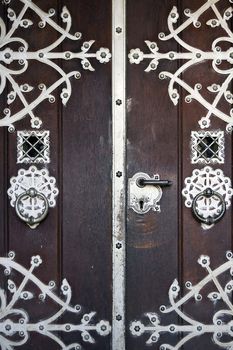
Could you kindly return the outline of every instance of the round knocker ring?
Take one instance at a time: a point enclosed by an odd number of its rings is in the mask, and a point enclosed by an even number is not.
[[[226,204],[224,199],[222,195],[217,192],[214,191],[210,188],[208,188],[201,192],[194,198],[192,205],[192,211],[194,215],[199,221],[208,225],[211,225],[216,223],[221,220],[224,215],[226,211]],[[198,212],[197,207],[197,202],[198,202],[200,198],[204,197],[209,198],[213,197],[213,196],[217,197],[219,200],[221,204],[221,209],[216,217],[211,217],[205,218],[201,215]]]
[[[16,212],[19,218],[23,221],[30,225],[34,225],[38,224],[45,219],[48,213],[49,208],[49,204],[47,199],[45,195],[43,193],[39,192],[35,189],[34,188],[30,188],[30,189],[18,196],[16,200],[15,206]],[[31,217],[33,216],[28,217],[24,216],[21,210],[20,209],[20,204],[23,200],[27,198],[27,197],[33,198],[35,199],[36,197],[41,199],[44,203],[44,205],[43,212],[37,218]]]

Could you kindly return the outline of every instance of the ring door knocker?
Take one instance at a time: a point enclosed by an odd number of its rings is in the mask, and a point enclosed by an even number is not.
[[[196,169],[193,171],[192,176],[185,179],[185,183],[186,187],[183,189],[182,194],[186,199],[185,203],[186,207],[191,208],[194,216],[199,222],[201,222],[204,228],[209,228],[216,223],[222,219],[226,211],[229,207],[231,203],[231,197],[233,194],[233,190],[231,187],[231,180],[223,174],[222,170],[218,169],[215,170],[208,166],[200,170]]]
[[[8,195],[11,200],[11,206],[15,207],[16,213],[19,218],[26,223],[33,229],[34,229],[45,219],[48,214],[49,208],[56,206],[56,198],[59,192],[56,186],[56,180],[54,177],[50,177],[49,173],[46,169],[38,170],[35,166],[31,166],[28,170],[20,169],[18,173],[17,177],[12,177],[10,181],[11,185],[8,191]]]

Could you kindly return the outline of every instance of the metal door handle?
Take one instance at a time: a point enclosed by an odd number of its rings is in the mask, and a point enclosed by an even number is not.
[[[138,185],[141,187],[143,187],[147,185],[151,185],[163,187],[171,186],[172,185],[172,181],[166,180],[150,179],[139,178],[137,181]]]
[[[38,191],[34,188],[30,188],[30,189],[18,196],[15,205],[16,212],[19,218],[31,226],[33,226],[37,225],[46,218],[47,214],[48,214],[49,206],[48,200],[44,194]],[[38,213],[37,212],[37,217],[25,215],[24,211],[22,208],[22,203],[25,201],[29,200],[30,202],[34,201],[34,204],[30,203],[32,206],[36,207],[36,200],[39,199],[43,202],[43,209],[42,209],[40,204],[40,210],[37,209]],[[35,207],[35,211],[36,213],[36,209]]]
[[[192,210],[194,215],[199,221],[208,225],[210,225],[214,224],[220,220],[224,215],[226,211],[226,204],[224,199],[222,195],[217,192],[214,191],[210,188],[208,188],[198,194],[197,194],[193,201],[192,206]],[[208,217],[206,218],[198,212],[198,206],[197,202],[203,197],[210,198],[214,196],[217,197],[219,200],[221,205],[221,209],[218,209],[219,213],[215,216],[217,217]]]

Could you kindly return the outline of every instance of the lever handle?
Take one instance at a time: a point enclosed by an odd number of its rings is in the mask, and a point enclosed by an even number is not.
[[[139,187],[143,187],[147,185],[150,185],[164,187],[170,186],[172,185],[172,181],[166,180],[150,179],[139,178],[137,182],[139,186]]]

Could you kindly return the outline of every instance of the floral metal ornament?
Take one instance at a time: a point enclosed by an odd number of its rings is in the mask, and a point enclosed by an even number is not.
[[[173,7],[168,17],[168,24],[169,34],[160,33],[158,38],[162,41],[166,41],[173,39],[186,51],[182,52],[172,52],[161,53],[156,42],[152,42],[147,40],[145,42],[151,53],[144,53],[139,48],[131,50],[129,54],[129,61],[133,64],[138,64],[145,59],[151,61],[145,70],[146,72],[155,71],[161,60],[182,60],[186,61],[174,74],[167,71],[164,71],[159,74],[159,79],[170,79],[168,90],[169,95],[174,105],[178,104],[180,96],[176,85],[181,86],[187,93],[185,100],[188,104],[193,100],[198,101],[207,111],[206,115],[200,119],[199,124],[202,129],[210,127],[210,118],[214,115],[227,123],[227,131],[231,131],[233,124],[233,108],[228,115],[221,110],[219,104],[224,99],[231,106],[233,102],[233,95],[231,92],[231,85],[233,77],[233,47],[223,52],[220,45],[233,45],[233,33],[230,27],[230,19],[232,18],[233,10],[231,6],[222,14],[217,7],[217,3],[223,0],[208,0],[197,10],[193,12],[189,9],[185,9],[184,13],[187,18],[183,23],[177,26],[179,15],[177,8]],[[197,29],[201,26],[200,17],[209,9],[213,9],[213,17],[206,22],[206,25],[213,28],[220,27],[224,30],[225,35],[218,38],[213,41],[210,51],[204,51],[190,45],[182,39],[181,35],[190,25],[194,25]],[[194,87],[182,80],[182,73],[197,64],[202,63],[207,60],[212,62],[212,66],[215,72],[224,76],[224,81],[221,85],[216,83],[206,88],[214,95],[213,101],[208,100],[201,94],[202,85],[197,82]],[[230,66],[221,66],[221,62],[227,62]],[[228,1],[233,4],[233,0]]]
[[[43,337],[47,337],[57,344],[57,349],[76,350],[84,349],[78,342],[67,344],[60,338],[61,333],[80,333],[83,342],[90,343],[96,343],[91,333],[95,332],[101,336],[106,336],[112,331],[109,322],[102,320],[97,323],[94,322],[95,312],[81,315],[82,309],[80,305],[71,306],[72,291],[70,286],[66,279],[63,280],[60,290],[61,297],[53,291],[57,287],[53,280],[47,285],[40,281],[36,276],[33,271],[42,264],[42,260],[39,255],[31,257],[31,266],[28,270],[21,265],[14,261],[15,256],[15,252],[10,252],[8,258],[0,257],[0,265],[5,269],[4,272],[7,277],[11,274],[18,273],[22,278],[20,283],[14,282],[12,278],[8,278],[8,297],[5,290],[0,289],[1,314],[0,315],[0,340],[1,348],[12,350],[17,349],[27,344],[31,333],[36,333]],[[34,322],[22,307],[22,300],[28,304],[37,299],[44,303],[48,300],[52,301],[59,309],[50,317],[41,321]],[[81,320],[78,320],[74,323],[68,323],[64,324],[57,322],[60,317],[69,313],[74,315]],[[33,284],[39,292],[28,290]]]
[[[80,79],[81,75],[79,71],[72,71],[67,73],[53,60],[60,59],[67,60],[80,59],[84,70],[95,71],[89,59],[95,58],[101,63],[105,63],[109,62],[111,55],[109,49],[101,47],[97,52],[89,52],[95,40],[83,42],[80,52],[72,52],[68,51],[62,52],[53,51],[66,39],[77,41],[81,39],[82,35],[80,32],[73,34],[70,33],[72,23],[72,19],[69,10],[64,6],[61,13],[61,16],[64,27],[59,25],[52,19],[56,12],[52,7],[47,13],[41,9],[32,0],[18,0],[22,5],[22,9],[18,14],[9,6],[7,10],[9,19],[12,24],[8,32],[7,28],[2,18],[0,18],[0,96],[6,88],[6,84],[10,83],[10,90],[7,97],[7,108],[4,109],[4,115],[0,117],[0,126],[7,126],[11,133],[15,130],[14,124],[28,115],[31,119],[31,127],[38,129],[42,126],[42,121],[35,113],[35,108],[47,99],[50,103],[55,103],[54,91],[63,84],[65,84],[60,96],[63,105],[66,105],[71,95],[72,90],[70,81],[72,77]],[[38,50],[31,51],[27,42],[22,38],[17,36],[16,32],[19,27],[30,29],[34,24],[27,16],[28,9],[34,11],[39,18],[38,26],[41,30],[47,25],[56,30],[59,35],[57,39],[48,46]],[[27,97],[35,87],[30,85],[26,82],[22,84],[18,84],[15,78],[27,71],[30,60],[35,60],[41,63],[49,66],[59,74],[59,79],[49,87],[43,82],[39,82],[37,96],[33,101],[29,102]],[[21,101],[21,108],[16,112],[12,113],[10,107],[17,100]],[[11,0],[4,0],[3,3],[10,4]],[[19,50],[15,50],[16,43]],[[10,65],[15,62],[19,64]],[[13,43],[14,49],[11,48]]]
[[[30,228],[34,229],[45,219],[48,214],[49,208],[52,208],[56,206],[56,198],[60,192],[56,186],[56,179],[50,176],[47,169],[38,170],[36,166],[31,166],[28,170],[20,169],[17,176],[10,179],[11,186],[8,190],[8,194],[10,201],[11,206],[15,208],[17,216],[23,221],[28,224]]]
[[[144,334],[149,334],[149,338],[146,342],[149,346],[157,343],[162,334],[183,334],[183,338],[175,344],[177,345],[163,344],[158,348],[161,350],[179,350],[191,340],[205,334],[210,334],[215,344],[223,349],[233,349],[233,323],[232,319],[233,313],[233,305],[231,296],[233,289],[233,283],[232,279],[233,271],[233,254],[229,250],[226,255],[228,261],[214,270],[210,266],[210,257],[202,255],[197,262],[207,271],[207,276],[201,280],[198,284],[194,285],[189,281],[184,284],[188,290],[187,294],[178,299],[180,288],[179,284],[177,280],[173,282],[169,290],[169,296],[170,306],[167,307],[163,305],[159,308],[161,313],[166,314],[176,313],[184,323],[178,324],[162,325],[158,314],[154,313],[148,313],[145,315],[149,322],[143,323],[140,321],[135,321],[131,323],[130,328],[132,335],[137,336],[141,336]],[[205,298],[210,300],[214,305],[218,302],[224,303],[224,307],[218,311],[214,312],[212,322],[213,323],[207,324],[192,318],[189,314],[183,312],[183,306],[188,302],[194,299],[197,303],[202,301],[205,286],[214,284],[215,289],[206,295]],[[228,282],[223,285],[220,283],[221,275],[230,272]]]
[[[187,177],[185,180],[185,188],[181,191],[185,199],[185,206],[192,209],[193,214],[196,219],[202,223],[202,227],[206,229],[211,228],[213,224],[217,223],[224,216],[226,209],[229,209],[231,202],[231,198],[233,194],[233,190],[231,186],[231,179],[225,176],[221,169],[214,169],[209,166],[207,166],[202,169],[194,169],[191,177]]]

